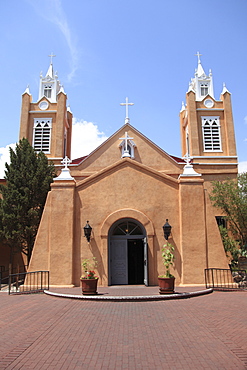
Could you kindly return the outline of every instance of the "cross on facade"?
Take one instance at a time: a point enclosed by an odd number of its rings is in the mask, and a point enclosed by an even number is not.
[[[188,165],[191,163],[191,159],[193,158],[191,158],[189,153],[188,152],[184,155],[183,159],[184,158],[187,166]]]
[[[130,157],[130,154],[128,150],[128,140],[134,139],[131,137],[129,137],[127,132],[125,132],[125,136],[123,138],[119,138],[120,140],[124,140],[125,144],[124,145],[124,152],[122,157]]]
[[[51,59],[50,64],[52,64],[52,58],[57,56],[52,53],[49,55],[48,55]]]
[[[65,169],[68,169],[68,165],[73,161],[71,160],[66,156],[67,157],[63,158],[64,159],[60,162],[65,166]]]
[[[128,110],[128,106],[132,106],[135,104],[133,103],[129,103],[128,101],[128,97],[126,97],[125,102],[126,103],[120,103],[121,106],[126,106],[126,112],[125,123],[129,123]]]
[[[189,165],[191,161],[192,158],[191,158],[190,154],[189,139],[188,127],[186,127],[186,145],[187,151],[183,158],[185,159],[187,165]]]

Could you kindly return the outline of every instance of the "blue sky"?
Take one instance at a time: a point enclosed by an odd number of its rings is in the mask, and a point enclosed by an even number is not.
[[[224,81],[232,96],[233,111],[239,161],[247,171],[247,77],[246,73],[247,57],[247,2],[243,0],[210,0],[206,2],[197,0],[124,0],[0,0],[1,21],[0,26],[0,51],[2,87],[0,91],[1,124],[0,147],[0,176],[8,145],[18,141],[21,96],[29,83],[34,102],[38,97],[39,75],[41,70],[45,74],[50,63],[48,55],[52,52],[56,55],[53,64],[68,96],[68,100],[75,119],[75,130],[77,138],[74,142],[73,158],[87,154],[103,140],[111,135],[124,124],[125,110],[119,104],[124,102],[126,95],[135,105],[129,109],[130,123],[159,146],[170,154],[180,156],[179,112],[191,78],[197,65],[196,51],[200,51],[203,68],[207,74],[211,67],[213,73],[215,98],[219,99]]]

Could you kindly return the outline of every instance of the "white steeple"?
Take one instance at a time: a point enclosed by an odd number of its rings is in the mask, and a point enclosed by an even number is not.
[[[53,70],[53,66],[52,61],[49,66],[48,70],[45,77],[48,78],[49,78],[53,79],[54,77]]]
[[[57,100],[57,95],[61,88],[60,82],[59,82],[57,74],[54,75],[53,68],[52,58],[56,56],[52,54],[48,56],[51,58],[50,64],[45,77],[42,76],[42,72],[40,75],[40,80],[39,95],[38,100],[40,100],[44,95],[51,102],[56,102]]]
[[[213,82],[212,73],[210,69],[209,74],[208,76],[207,76],[202,66],[200,58],[201,54],[197,52],[198,61],[198,65],[196,70],[195,71],[195,76],[191,81],[189,85],[189,91],[193,90],[195,92],[196,96],[196,100],[199,101],[203,100],[207,95],[210,95],[214,99]]]

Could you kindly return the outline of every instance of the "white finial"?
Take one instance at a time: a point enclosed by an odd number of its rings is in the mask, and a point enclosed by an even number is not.
[[[183,157],[186,163],[186,164],[183,169],[183,174],[180,175],[180,177],[189,176],[202,176],[196,172],[193,168],[193,164],[191,162],[192,158],[190,155],[189,137],[188,128],[186,128],[186,143],[187,151],[184,157]]]
[[[189,83],[189,87],[188,92],[193,91],[194,93],[194,83],[191,78],[191,81]]]
[[[64,168],[62,168],[60,175],[54,179],[54,181],[61,180],[74,180],[74,178],[70,175],[70,171],[68,167],[68,166],[72,161],[66,156],[61,162],[64,166]]]
[[[67,169],[69,164],[73,161],[71,160],[66,156],[67,157],[63,158],[64,159],[60,162],[65,166],[65,169]]]
[[[230,94],[229,90],[227,89],[225,83],[223,83],[223,89],[221,95],[225,94],[227,92]]]
[[[64,90],[64,86],[62,85],[60,85],[60,89],[58,93],[62,92],[65,93]]]
[[[130,119],[129,121],[128,112],[128,106],[133,106],[134,104],[135,103],[130,103],[128,102],[128,98],[127,96],[125,100],[127,102],[123,103],[120,103],[121,106],[126,106],[126,111],[125,124],[128,123],[129,123]]]
[[[186,164],[183,169],[183,174],[182,174],[178,177],[191,177],[189,176],[196,177],[194,176],[200,177],[201,175],[194,170],[193,165],[191,162],[192,157],[190,157],[189,153],[185,153],[187,154],[183,157],[185,160]]]
[[[31,95],[30,92],[29,85],[27,85],[25,92],[24,90],[24,95],[26,93],[30,95]]]
[[[182,102],[181,112],[185,110],[185,105],[183,101]]]

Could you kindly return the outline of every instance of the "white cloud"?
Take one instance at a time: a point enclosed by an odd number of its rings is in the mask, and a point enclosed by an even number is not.
[[[71,158],[75,159],[89,154],[101,144],[108,138],[104,133],[105,132],[100,132],[97,125],[91,122],[77,120],[76,118],[73,118],[72,141],[72,149]],[[5,163],[9,163],[10,159],[9,154],[9,148],[15,148],[16,144],[11,144],[0,148],[0,179],[4,179]],[[238,173],[247,172],[247,161],[243,161],[238,163]]]
[[[71,157],[74,159],[90,154],[92,151],[108,138],[104,133],[105,132],[100,132],[97,125],[91,122],[80,120],[73,118],[72,139],[72,152]]]
[[[65,13],[62,7],[61,0],[35,0],[37,1],[28,0],[30,4],[34,7],[37,13],[45,19],[52,23],[56,25],[64,37],[70,53],[70,67],[71,69],[67,77],[69,82],[73,79],[78,68],[79,63],[78,48],[76,44],[76,35],[72,31],[69,24]]]
[[[5,175],[5,165],[6,161],[8,163],[10,162],[9,149],[10,147],[14,149],[16,145],[17,144],[10,144],[5,147],[1,147],[0,150],[0,179],[3,179]]]
[[[100,132],[97,125],[91,122],[80,120],[73,118],[72,141],[72,153],[71,158],[75,159],[89,154],[108,138],[104,133],[105,132]],[[0,148],[0,179],[3,179],[5,175],[5,164],[10,162],[9,152],[9,148],[15,148],[16,144],[11,144]]]
[[[240,173],[247,172],[247,161],[242,161],[244,162],[239,162],[238,167],[238,172]]]

